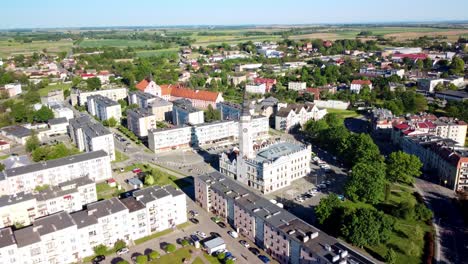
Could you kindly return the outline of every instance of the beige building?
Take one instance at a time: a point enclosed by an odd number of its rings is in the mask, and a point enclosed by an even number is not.
[[[288,85],[288,89],[291,90],[298,91],[302,91],[306,90],[307,86],[306,87],[306,82],[289,82]]]
[[[105,89],[93,91],[82,91],[78,89],[72,89],[70,97],[71,97],[71,102],[73,106],[77,104],[81,106],[86,104],[88,96],[99,95],[106,97],[114,101],[119,101],[117,100],[125,99],[127,96],[127,88],[114,88],[110,89]]]
[[[142,108],[133,109],[127,110],[127,123],[128,129],[135,133],[139,137],[144,137],[148,136],[148,130],[155,129],[157,126],[156,122],[157,122],[156,116],[148,109]]]
[[[156,98],[155,100],[148,104],[148,106],[156,117],[157,122],[158,121],[172,121],[172,118],[173,104],[170,102],[160,98]]]

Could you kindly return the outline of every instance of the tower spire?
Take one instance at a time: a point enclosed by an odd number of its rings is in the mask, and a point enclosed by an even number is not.
[[[244,90],[242,106],[242,110],[241,115],[244,116],[250,115],[250,103],[248,97],[247,91],[245,90]]]

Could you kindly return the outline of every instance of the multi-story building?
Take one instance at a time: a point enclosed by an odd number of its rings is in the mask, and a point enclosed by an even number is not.
[[[100,120],[107,120],[113,118],[119,122],[122,116],[121,104],[108,98],[100,95],[87,96],[87,107],[88,111],[91,115],[95,116]]]
[[[50,107],[53,113],[55,118],[60,118],[64,117],[68,120],[72,119],[74,118],[74,114],[73,110],[60,104],[54,104]]]
[[[30,164],[24,166],[3,170],[0,174],[0,195],[12,195],[21,192],[32,192],[36,187],[45,185],[56,186],[64,182],[72,180],[86,176],[96,182],[103,181],[112,177],[109,157],[105,151],[100,150],[71,156],[63,158],[41,162]]]
[[[122,240],[128,243],[142,237],[150,235],[155,232],[159,232],[187,221],[186,214],[186,198],[184,193],[169,186],[162,187],[152,187],[138,191],[138,195],[120,200],[116,198],[100,201],[87,205],[86,209],[70,214],[64,211],[37,219],[31,225],[14,231],[9,227],[0,230],[0,263],[18,264],[49,263],[75,263],[83,261],[83,258],[93,255],[93,248],[100,244],[112,247],[116,241]]]
[[[188,126],[180,127],[158,129],[148,130],[148,147],[156,153],[164,151],[190,147],[190,144],[192,136],[192,128]]]
[[[359,94],[362,88],[366,87],[365,86],[369,87],[370,90],[372,90],[373,86],[372,87],[372,82],[369,80],[353,80],[351,83],[350,90],[351,92]]]
[[[31,224],[35,219],[62,211],[71,212],[82,210],[84,205],[97,201],[96,186],[94,181],[85,176],[61,183],[57,186],[48,187],[38,192],[28,193],[16,193],[12,195],[8,195],[0,196],[0,227],[5,227],[15,225],[25,226]]]
[[[253,83],[258,85],[259,84],[265,84],[266,88],[266,92],[270,92],[275,85],[276,85],[277,81],[276,79],[264,78],[255,78],[253,81]]]
[[[257,84],[253,83],[249,83],[251,84],[247,84],[245,90],[249,93],[261,94],[265,94],[266,92],[266,84],[264,83],[259,83]]]
[[[350,246],[330,236],[305,222],[258,194],[218,172],[195,177],[195,201],[204,209],[224,219],[238,232],[263,249],[281,264],[338,263],[379,263],[373,258],[355,250]]]
[[[149,93],[144,92],[140,91],[134,91],[128,93],[128,100],[130,105],[133,104],[139,105],[137,106],[140,108],[145,108],[149,107],[150,104],[155,101],[158,97]]]
[[[392,76],[395,75],[400,76],[398,77],[403,78],[405,71],[404,69],[378,69],[371,67],[365,67],[360,69],[360,75],[371,77],[383,77],[387,78]]]
[[[160,98],[158,98],[149,104],[151,105],[147,106],[149,107],[154,115],[156,116],[156,120],[159,121],[168,121],[172,122],[173,103]]]
[[[47,96],[45,96],[41,97],[41,102],[43,105],[47,105],[49,106],[57,104],[63,104],[63,103],[65,100],[64,94],[63,90],[59,89],[57,90],[53,90],[48,92]]]
[[[263,193],[269,193],[290,185],[292,181],[304,177],[310,173],[311,145],[306,146],[298,143],[289,143],[283,142],[265,146],[257,145],[254,149],[254,137],[252,123],[252,118],[247,110],[248,104],[244,102],[243,110],[239,124],[239,150],[234,150],[229,153],[222,153],[219,159],[219,166],[221,172]]]
[[[238,127],[237,122],[230,120],[220,121],[210,123],[206,123],[192,126],[192,132],[191,146],[202,146],[209,143],[215,143],[223,141],[231,141],[238,137]]]
[[[312,120],[319,120],[323,118],[327,114],[327,110],[318,108],[315,104],[311,103],[306,103],[304,104],[290,104],[286,107],[279,109],[277,114],[275,117],[275,129],[283,131],[289,131],[294,128],[298,126],[303,126],[307,121]]]
[[[88,96],[99,95],[106,97],[114,101],[122,100],[126,98],[127,96],[127,88],[113,88],[111,89],[106,89],[91,91],[82,91],[78,89],[72,89],[70,97],[71,97],[71,101],[72,105],[77,105],[77,104],[81,106],[87,103],[87,98]]]
[[[306,90],[307,86],[306,88],[306,82],[289,82],[288,85],[288,89],[291,90],[298,91],[302,91]]]
[[[149,109],[145,108],[139,108],[127,110],[127,123],[128,129],[132,131],[139,137],[146,137],[148,134],[148,130],[156,128],[156,116]]]
[[[172,121],[175,125],[179,125],[192,124],[192,125],[204,123],[204,112],[192,106],[191,101],[184,99],[180,99],[173,101]]]
[[[10,84],[6,84],[3,89],[5,90],[9,98],[13,97],[22,93],[22,85],[19,83],[12,83]]]
[[[72,140],[80,151],[84,151],[88,152],[100,150],[104,150],[108,155],[111,160],[115,160],[115,149],[113,135],[110,131],[101,124],[93,121],[87,116],[83,114],[83,116],[72,119],[69,121],[68,132]]]
[[[221,102],[217,104],[217,108],[220,112],[221,116],[221,120],[239,120],[241,114],[242,108],[240,104],[233,103],[229,102],[225,101],[227,102]]]
[[[433,93],[435,92],[435,88],[440,84],[442,84],[447,85],[452,84],[458,87],[462,87],[466,84],[465,83],[464,77],[452,76],[453,77],[443,78],[424,78],[418,79],[418,87],[423,90]]]
[[[374,135],[379,136],[387,136],[390,134],[393,127],[393,123],[394,117],[391,111],[387,109],[377,108],[372,110],[371,116],[372,128]]]

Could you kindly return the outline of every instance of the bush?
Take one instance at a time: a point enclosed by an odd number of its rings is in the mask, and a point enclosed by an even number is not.
[[[185,239],[181,241],[181,245],[184,247],[188,246],[190,243],[188,240]]]
[[[415,212],[416,218],[421,220],[423,221],[427,221],[433,218],[433,212],[423,204],[417,204],[415,208]]]
[[[93,248],[93,250],[96,255],[104,255],[106,254],[108,250],[107,246],[106,246],[102,244],[98,245]]]
[[[159,252],[155,251],[153,251],[149,253],[149,257],[151,260],[155,260],[159,258],[160,256]]]
[[[223,252],[219,253],[217,256],[218,260],[220,260],[220,261],[224,260],[225,256],[225,253]]]
[[[399,203],[399,205],[395,209],[393,213],[396,217],[407,219],[413,219],[415,215],[415,209],[413,203],[409,201],[403,201]]]
[[[175,251],[176,250],[176,246],[172,244],[167,244],[164,249],[167,253],[171,253]]]
[[[144,255],[140,255],[136,257],[136,263],[139,264],[144,264],[148,262],[148,256]]]
[[[116,263],[118,264],[129,264],[129,262],[125,260],[121,260]]]
[[[127,246],[125,241],[123,240],[117,240],[114,245],[114,250],[117,251],[121,249],[126,247]]]

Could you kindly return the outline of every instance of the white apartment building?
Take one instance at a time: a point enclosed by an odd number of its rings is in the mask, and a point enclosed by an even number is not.
[[[11,195],[0,196],[0,228],[15,225],[25,226],[31,224],[35,219],[56,213],[62,211],[73,212],[82,210],[84,205],[97,201],[96,186],[94,181],[85,176],[83,177],[61,183],[57,186],[49,187],[39,192],[27,193],[18,193]]]
[[[261,83],[259,84],[247,84],[245,90],[249,93],[261,94],[265,94],[266,92],[266,85],[265,83]]]
[[[93,121],[87,116],[82,116],[77,118],[76,118],[69,121],[68,132],[72,140],[79,150],[88,152],[100,150],[104,150],[112,161],[115,160],[115,149],[113,135],[110,131],[101,124]]]
[[[311,103],[304,104],[291,104],[286,107],[279,109],[277,114],[275,117],[275,130],[288,131],[297,126],[303,126],[307,121],[312,120],[319,120],[323,118],[327,113],[327,109],[323,108],[323,109],[318,108],[315,104]]]
[[[202,124],[193,126],[192,145],[197,146],[201,146],[210,143],[214,143],[222,141],[233,140],[238,137],[238,123],[232,120],[230,121],[220,121],[209,123]]]
[[[9,84],[6,84],[4,87],[4,88],[7,93],[9,98],[13,97],[22,93],[22,85],[19,83],[13,83]]]
[[[351,82],[350,89],[351,92],[359,94],[362,88],[366,87],[365,86],[369,87],[370,90],[374,89],[373,88],[372,84],[370,80],[354,80]]]
[[[288,84],[288,88],[289,90],[300,91],[306,90],[307,86],[306,88],[306,82],[289,82]]]
[[[74,115],[73,110],[62,105],[56,104],[55,104],[50,107],[53,113],[55,118],[60,118],[64,117],[68,120],[73,119],[74,117]]]
[[[31,164],[20,167],[8,169],[0,172],[0,195],[12,195],[21,192],[32,192],[36,187],[46,185],[55,186],[64,182],[87,176],[95,182],[103,181],[112,177],[109,157],[105,151],[100,150],[71,156],[63,158],[41,162]]]
[[[68,130],[68,120],[64,117],[60,118],[56,118],[48,120],[49,131],[48,132],[49,136],[54,135],[67,134]]]
[[[155,129],[148,131],[148,147],[156,153],[159,152],[181,148],[190,147],[190,144],[192,136],[192,128],[188,126],[183,127],[177,127],[171,128]]]
[[[439,136],[443,138],[448,138],[454,140],[460,146],[464,146],[467,133],[468,126],[465,121],[451,120],[448,118],[440,118],[433,123],[436,125],[435,131],[435,135]]]
[[[96,117],[100,120],[107,120],[113,118],[119,122],[122,116],[121,104],[108,98],[100,95],[95,95],[93,96],[87,96],[87,109],[90,114]]]
[[[190,124],[194,125],[196,124],[200,124],[204,123],[204,112],[192,106],[192,104],[189,100],[185,99],[179,99],[174,101],[173,100],[173,104],[172,118],[173,124],[181,126],[181,125]]]
[[[172,121],[172,117],[173,105],[171,102],[165,100],[158,97],[157,96],[156,100],[152,101],[149,105],[148,107],[156,117],[157,122],[158,121]]]
[[[88,96],[99,95],[106,97],[114,101],[119,101],[117,100],[125,99],[127,96],[127,88],[114,88],[110,89],[106,89],[93,91],[82,91],[78,89],[72,89],[70,97],[71,97],[71,102],[73,106],[77,104],[81,106],[85,104],[87,102],[87,98]]]
[[[156,115],[153,114],[149,109],[143,108],[133,109],[127,110],[127,123],[128,129],[135,133],[139,137],[146,137],[148,134],[148,130],[152,129],[156,129],[157,125]]]
[[[128,97],[129,105],[134,104],[138,105],[139,108],[147,108],[153,102],[158,99],[158,97],[149,93],[147,93],[139,91],[135,91],[133,92],[129,92]]]
[[[418,84],[418,87],[423,90],[427,91],[431,93],[434,93],[437,85],[442,84],[447,85],[452,84],[458,87],[462,87],[466,84],[465,83],[464,77],[454,76],[446,78],[422,78],[417,80]]]

